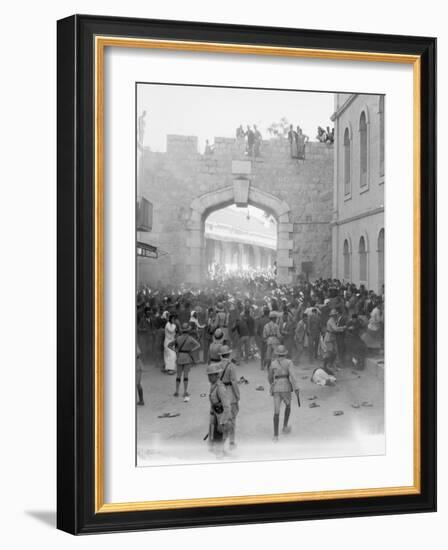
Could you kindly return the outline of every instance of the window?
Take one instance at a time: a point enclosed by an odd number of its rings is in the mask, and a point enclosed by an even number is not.
[[[384,229],[381,229],[378,236],[378,291],[381,292],[384,281],[384,235]]]
[[[344,134],[344,161],[343,165],[344,175],[344,195],[350,194],[351,190],[351,152],[350,135],[349,130],[350,129],[346,128]]]
[[[343,249],[344,272],[344,280],[349,281],[350,281],[351,278],[350,273],[350,249],[348,239],[344,240]]]
[[[382,94],[379,99],[379,130],[380,134],[379,138],[380,148],[379,155],[380,161],[379,172],[380,176],[384,176],[384,134],[385,130],[384,123],[384,97]]]
[[[359,242],[359,277],[361,282],[367,282],[367,258],[366,241],[362,235]]]
[[[360,186],[364,188],[367,184],[368,155],[367,148],[367,124],[366,115],[363,110],[360,117],[359,127],[360,141]]]

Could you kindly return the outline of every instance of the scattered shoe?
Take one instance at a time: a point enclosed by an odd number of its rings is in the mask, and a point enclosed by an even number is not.
[[[334,417],[335,416],[339,416],[344,414],[345,413],[341,410],[337,410],[333,412]]]
[[[360,404],[358,403],[355,403],[351,404],[351,407],[357,409],[361,408],[360,407]]]
[[[207,394],[205,393],[201,393],[200,396],[201,398],[206,397]]]
[[[260,385],[261,386],[257,386],[255,389],[258,391],[264,391],[264,387]]]
[[[373,403],[369,401],[365,401],[360,404],[364,407],[373,407]]]
[[[318,399],[317,396],[313,395],[313,396],[308,397],[308,400],[312,401]]]
[[[171,413],[167,412],[169,413],[163,413],[163,414],[158,416],[158,418],[172,418],[180,416],[180,413]]]
[[[319,405],[315,402],[313,402],[309,404],[309,408],[313,408],[320,407],[320,405]]]

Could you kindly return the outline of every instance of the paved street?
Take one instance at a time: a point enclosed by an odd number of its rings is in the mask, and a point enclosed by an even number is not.
[[[237,420],[237,448],[225,457],[225,461],[263,460],[349,456],[380,454],[384,453],[384,404],[383,400],[384,382],[372,372],[368,371],[358,373],[349,368],[343,369],[337,373],[337,387],[320,387],[309,381],[316,364],[303,363],[294,370],[301,389],[301,408],[293,395],[291,418],[292,433],[285,435],[280,434],[280,440],[277,444],[272,441],[273,430],[272,425],[273,406],[265,371],[260,370],[258,361],[253,360],[236,368],[238,379],[243,375],[250,383],[240,385],[241,394],[240,411]],[[151,465],[212,462],[218,460],[209,450],[203,438],[208,431],[208,381],[205,371],[205,365],[194,366],[190,374],[190,402],[184,403],[182,397],[173,397],[175,377],[164,374],[152,366],[146,366],[143,375],[145,406],[137,407],[138,452],[138,465]],[[157,418],[164,413],[180,414],[172,418]],[[335,416],[333,411],[343,411],[341,415]],[[257,390],[257,386],[264,386],[264,391]],[[314,403],[319,406],[309,408]]]

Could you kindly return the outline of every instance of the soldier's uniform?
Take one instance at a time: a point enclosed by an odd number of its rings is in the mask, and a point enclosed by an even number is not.
[[[287,350],[283,345],[279,345],[276,351],[277,357],[272,360],[268,371],[268,379],[271,386],[270,390],[274,401],[274,439],[278,439],[279,415],[282,401],[285,405],[285,413],[283,427],[283,432],[287,434],[290,430],[288,424],[291,406],[291,399],[292,391],[297,392],[299,389],[293,371],[293,364],[291,360],[286,358]]]
[[[207,374],[217,374],[216,380],[211,383],[209,396],[210,404],[209,440],[214,447],[217,454],[223,453],[223,445],[228,435],[229,427],[229,422],[231,422],[231,408],[230,399],[226,387],[220,378],[221,370],[217,364],[212,364],[207,367]]]
[[[137,405],[144,405],[143,388],[141,384],[143,369],[143,365],[141,359],[141,352],[140,348],[137,343],[136,352],[136,385],[138,396],[138,400]]]
[[[263,338],[266,343],[266,363],[268,367],[276,348],[280,342],[280,330],[278,325],[276,322],[277,316],[275,312],[271,312],[269,316],[271,320],[263,327]]]
[[[221,360],[220,351],[223,346],[223,338],[224,334],[221,328],[217,328],[214,333],[214,337],[213,341],[210,345],[209,350],[209,363],[219,363]]]
[[[234,364],[229,357],[222,357],[221,361],[218,365],[221,370],[220,378],[226,389],[230,401],[231,419],[228,424],[228,433],[231,447],[235,446],[235,440],[236,418],[239,411],[239,404],[240,394],[238,386],[236,373]],[[231,350],[227,346],[223,346],[220,352],[221,356],[225,355],[229,355]]]

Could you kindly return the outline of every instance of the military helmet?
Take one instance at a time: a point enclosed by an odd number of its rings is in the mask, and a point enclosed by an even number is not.
[[[207,375],[218,374],[221,372],[221,369],[218,363],[213,364],[213,363],[209,365],[208,365],[206,369],[206,373]]]
[[[219,352],[219,356],[220,354],[221,356],[230,354],[232,350],[231,350],[229,346],[225,345],[224,345],[220,348]]]
[[[283,356],[288,354],[288,351],[284,345],[278,345],[275,351],[276,355]]]

